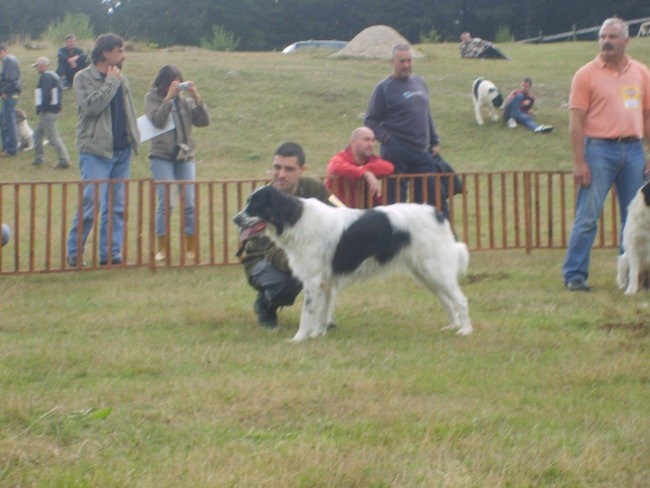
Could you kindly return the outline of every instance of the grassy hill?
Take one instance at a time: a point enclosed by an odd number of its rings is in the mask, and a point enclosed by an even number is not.
[[[369,98],[377,82],[390,73],[390,64],[382,60],[331,59],[322,51],[301,52],[290,55],[278,53],[222,53],[197,49],[129,52],[124,68],[134,91],[137,110],[141,111],[145,94],[158,69],[166,63],[177,64],[187,79],[195,80],[210,108],[213,119],[211,127],[195,130],[200,161],[198,173],[201,180],[258,176],[268,169],[274,148],[285,140],[294,140],[304,145],[312,174],[323,174],[329,157],[346,144],[350,131],[360,124]],[[567,134],[567,97],[571,78],[577,67],[596,56],[597,43],[589,42],[539,45],[504,44],[500,47],[511,56],[512,61],[459,59],[456,44],[421,45],[417,48],[426,56],[415,61],[415,71],[426,79],[430,89],[433,116],[442,141],[443,154],[458,170],[543,169],[568,169],[571,161]],[[556,126],[550,137],[530,134],[523,129],[509,130],[500,123],[478,127],[474,120],[470,94],[472,81],[479,76],[490,78],[506,95],[525,76],[533,77],[539,122]],[[32,154],[21,154],[14,164],[0,164],[0,177],[3,181],[61,178],[76,179],[77,171],[52,174],[47,168],[35,169],[30,166]],[[21,61],[25,88],[19,105],[31,114],[32,125],[36,124],[32,95],[37,73],[30,66],[37,56],[45,54],[54,59],[54,51],[28,51],[15,46],[12,51]],[[74,143],[76,116],[72,94],[68,91],[64,97],[65,108],[59,123],[64,138],[76,161]],[[632,38],[629,53],[641,60],[650,59],[650,40]],[[135,177],[149,176],[145,142],[133,171]]]

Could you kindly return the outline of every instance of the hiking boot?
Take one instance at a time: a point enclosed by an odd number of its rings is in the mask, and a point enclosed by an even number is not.
[[[258,322],[262,325],[268,328],[275,328],[277,325],[277,308],[274,308],[267,303],[262,293],[258,293],[258,296],[255,302],[254,307],[255,312],[257,316]]]
[[[570,291],[580,291],[587,292],[591,290],[590,286],[587,285],[586,282],[580,279],[574,279],[566,282],[565,284],[565,288]]]

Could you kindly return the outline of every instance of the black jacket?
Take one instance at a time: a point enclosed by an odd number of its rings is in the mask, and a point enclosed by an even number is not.
[[[48,70],[40,74],[38,84],[36,90],[36,113],[39,114],[43,112],[55,113],[59,113],[61,109],[62,92],[60,79],[56,73]]]

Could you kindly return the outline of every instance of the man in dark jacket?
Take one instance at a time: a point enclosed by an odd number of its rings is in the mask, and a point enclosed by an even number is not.
[[[374,131],[376,137],[381,143],[381,158],[395,164],[395,175],[406,174],[427,174],[444,173],[449,172],[441,166],[447,163],[441,158],[439,137],[435,130],[430,110],[428,89],[423,79],[412,72],[413,52],[408,44],[398,44],[393,48],[391,62],[394,72],[377,85],[369,102],[365,119],[365,125]],[[417,203],[427,203],[434,206],[438,203],[435,177],[417,178],[413,183],[411,200]],[[409,178],[401,178],[397,196],[395,180],[389,179],[387,187],[387,201],[392,204],[398,200],[406,202]],[[446,216],[448,212],[447,200],[449,188],[441,179],[440,190],[440,208]]]
[[[71,34],[67,34],[64,39],[65,45],[59,48],[57,52],[57,73],[61,79],[64,88],[71,88],[75,74],[82,69],[88,66],[88,60],[86,55],[81,49],[76,46],[76,37]]]
[[[34,148],[35,152],[33,164],[39,166],[43,164],[44,153],[43,140],[45,136],[56,151],[58,156],[58,161],[53,169],[67,169],[70,165],[70,157],[57,128],[57,118],[61,108],[61,83],[58,75],[49,69],[50,62],[47,57],[41,56],[33,65],[39,74],[39,78],[35,94],[36,112],[39,116],[39,123],[34,135]]]
[[[20,76],[20,69],[18,61],[16,57],[8,52],[8,47],[4,44],[0,44],[0,60],[2,63],[2,68],[0,72],[0,98],[2,102],[2,108],[0,112],[0,125],[2,136],[3,151],[0,155],[0,157],[15,156],[18,150],[17,124],[16,117],[16,107],[22,87]]]

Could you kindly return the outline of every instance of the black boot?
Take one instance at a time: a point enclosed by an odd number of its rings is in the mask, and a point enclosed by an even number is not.
[[[262,325],[268,328],[275,328],[277,325],[277,308],[270,305],[265,298],[263,293],[259,292],[256,300],[254,306],[255,312],[257,316],[258,322]]]

